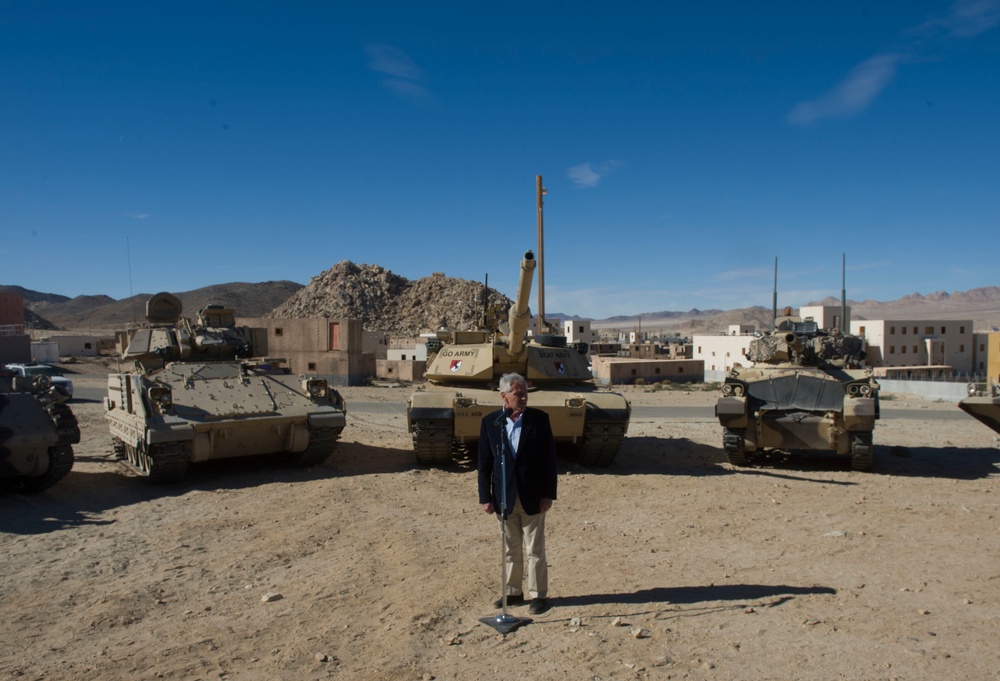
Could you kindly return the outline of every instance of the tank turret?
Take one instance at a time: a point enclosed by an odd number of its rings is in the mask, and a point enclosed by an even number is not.
[[[630,406],[622,395],[595,391],[587,357],[588,346],[583,343],[568,345],[564,335],[540,334],[529,338],[527,333],[531,317],[528,303],[536,261],[532,252],[528,250],[521,259],[516,298],[507,312],[505,330],[496,322],[503,316],[484,308],[484,328],[473,331],[455,331],[437,334],[441,344],[427,368],[425,378],[434,385],[462,391],[421,391],[411,396],[408,405],[408,427],[412,434],[417,461],[422,464],[445,464],[465,452],[478,440],[481,417],[499,405],[499,396],[494,392],[503,374],[514,372],[526,377],[531,390],[528,404],[548,412],[557,441],[567,455],[585,465],[609,465],[617,454],[628,425]]]
[[[117,456],[149,483],[172,482],[182,477],[190,463],[210,460],[272,454],[280,461],[297,467],[321,464],[333,453],[337,440],[346,423],[346,406],[340,394],[319,376],[292,375],[283,358],[266,357],[266,336],[263,329],[236,326],[234,310],[214,303],[203,307],[194,322],[181,316],[181,300],[168,293],[158,293],[146,302],[147,325],[128,329],[122,342],[121,358],[132,362],[133,368],[109,375],[105,412]]]

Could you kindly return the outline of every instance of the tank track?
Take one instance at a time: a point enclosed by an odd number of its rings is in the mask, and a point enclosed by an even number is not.
[[[285,465],[296,467],[310,467],[322,464],[330,458],[336,449],[339,433],[337,429],[328,428],[326,429],[314,429],[310,431],[310,438],[306,449],[297,453],[286,453],[282,455],[281,462]]]
[[[17,491],[36,493],[44,491],[66,476],[72,468],[74,463],[74,454],[72,448],[68,445],[59,444],[50,448],[48,452],[49,460],[48,467],[43,475],[35,477],[22,477],[11,480],[9,487]]]
[[[188,448],[185,442],[176,442],[153,445],[148,452],[142,451],[128,444],[123,442],[125,456],[122,462],[134,473],[143,479],[148,484],[165,484],[179,481],[185,475],[189,463]],[[120,448],[116,442],[115,447],[116,456]]]
[[[625,432],[625,424],[619,421],[607,420],[586,420],[583,437],[576,447],[573,457],[575,461],[585,466],[607,467],[613,462],[620,450]]]
[[[47,411],[57,431],[59,439],[59,446],[67,446],[79,443],[80,439],[80,431],[77,419],[71,410],[69,406],[64,403],[55,403],[47,407]]]
[[[734,429],[726,429],[723,435],[723,445],[728,460],[730,464],[738,466],[748,466],[750,462],[745,450],[745,445],[741,431]]]
[[[446,419],[421,419],[414,422],[412,426],[412,433],[413,445],[417,464],[424,466],[441,466],[450,464],[453,459],[453,427],[451,421]]]
[[[873,462],[873,440],[871,432],[859,432],[853,434],[851,446],[851,466],[852,470],[862,472],[867,472],[871,470]]]

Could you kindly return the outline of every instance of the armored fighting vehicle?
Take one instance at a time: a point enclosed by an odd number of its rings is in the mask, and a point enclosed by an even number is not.
[[[878,385],[869,369],[859,368],[864,346],[862,339],[836,329],[820,330],[815,322],[803,320],[786,308],[783,316],[776,317],[774,330],[751,341],[745,356],[755,364],[751,367],[734,366],[726,377],[715,412],[724,429],[723,444],[729,463],[741,466],[749,465],[755,457],[768,451],[827,452],[850,457],[853,470],[866,471],[872,467],[873,429],[879,416]]]
[[[236,326],[233,310],[210,304],[199,311],[196,322],[181,317],[180,299],[168,293],[159,293],[147,300],[145,325],[127,330],[121,358],[134,362],[130,370],[109,375],[105,412],[117,456],[149,483],[171,482],[183,477],[190,463],[257,455],[274,455],[278,461],[295,467],[321,464],[332,454],[346,422],[346,406],[340,394],[321,378],[292,375],[282,359],[256,355],[259,349],[267,350],[264,330]]]
[[[68,474],[74,465],[73,445],[80,441],[80,430],[76,419],[67,403],[71,397],[66,390],[53,385],[48,375],[18,376],[7,370],[0,370],[0,484],[9,489],[27,492],[39,492],[49,488]]]
[[[1000,434],[1000,384],[989,382],[991,383],[970,383],[968,387],[968,396],[959,402],[958,407],[978,420],[982,423]]]
[[[585,345],[568,346],[564,335],[541,334],[529,340],[525,338],[530,316],[528,301],[536,260],[529,250],[522,259],[516,300],[508,311],[506,329],[501,323],[502,311],[485,307],[479,330],[440,332],[432,345],[437,351],[424,374],[432,387],[412,394],[408,401],[407,418],[418,464],[443,465],[452,461],[453,455],[475,451],[483,415],[500,408],[500,397],[496,391],[501,375],[511,372],[521,373],[529,382],[529,406],[548,412],[557,444],[565,455],[586,466],[608,466],[616,456],[628,427],[631,405],[620,393],[596,391],[588,365]]]

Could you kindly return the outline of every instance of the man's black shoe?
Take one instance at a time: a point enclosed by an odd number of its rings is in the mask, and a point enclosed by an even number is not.
[[[549,605],[546,598],[536,598],[530,601],[529,610],[529,614],[539,614],[543,613],[549,609]]]
[[[518,594],[514,595],[507,595],[507,605],[510,606],[517,605],[521,605],[525,602],[523,594]],[[503,608],[503,599],[501,598],[494,602],[494,607],[499,608]]]

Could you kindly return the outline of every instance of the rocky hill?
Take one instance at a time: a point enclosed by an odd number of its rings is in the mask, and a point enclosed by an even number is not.
[[[483,285],[477,282],[449,277],[439,272],[412,282],[379,266],[342,261],[330,269],[312,278],[309,284],[267,315],[276,318],[329,317],[361,318],[365,330],[376,330],[398,335],[414,335],[444,327],[454,329],[474,329],[482,308]],[[501,304],[506,309],[511,303],[510,299],[494,290],[489,288],[487,304]]]

